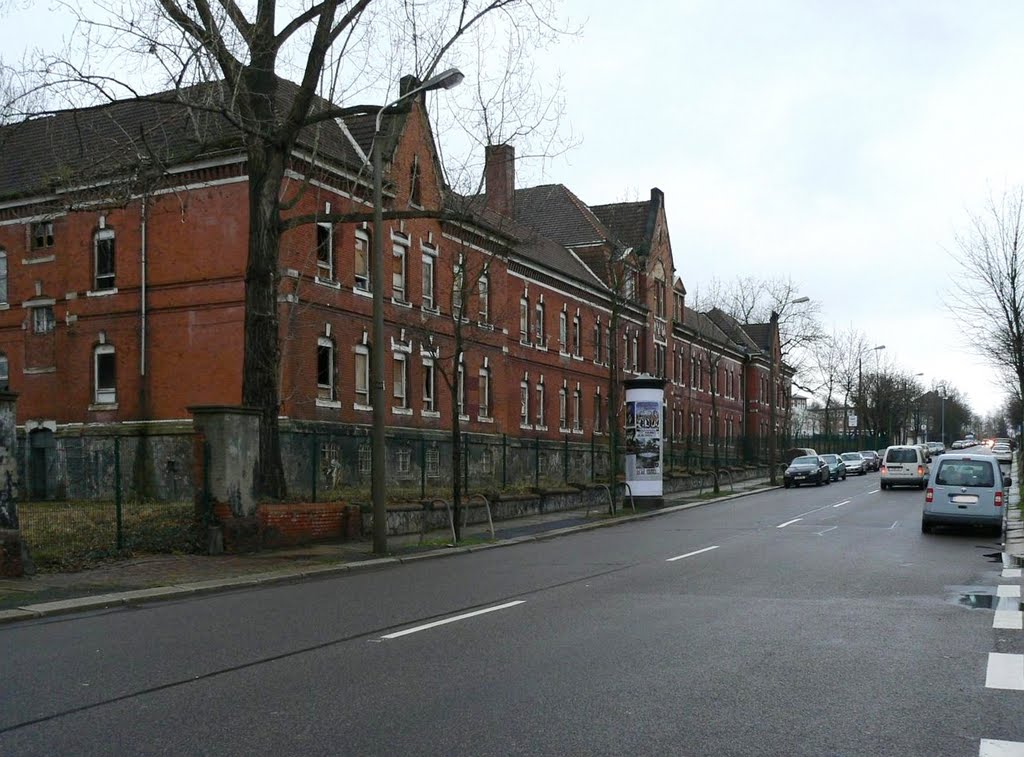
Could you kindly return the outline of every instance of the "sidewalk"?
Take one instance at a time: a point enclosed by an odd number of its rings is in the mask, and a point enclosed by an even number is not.
[[[1018,473],[1019,461],[1018,456],[1014,455],[1011,471],[1013,483],[1010,491],[1008,505],[1005,517],[1004,540],[1004,553],[1017,565],[1024,565],[1024,516],[1021,509],[1020,482]]]
[[[448,546],[450,531],[428,531],[421,546],[418,535],[389,536],[390,557],[374,557],[370,538],[240,555],[153,555],[114,562],[94,569],[72,573],[39,574],[16,579],[0,579],[0,623],[66,613],[232,589],[245,586],[299,580],[306,577],[366,569],[415,560],[435,558],[549,538],[594,528],[602,528],[767,490],[767,479],[755,479],[724,487],[721,496],[713,499],[708,493],[684,492],[665,497],[665,507],[633,514],[629,506],[612,519],[605,510],[553,512],[496,523],[494,542],[486,525],[472,524],[463,530],[463,543],[456,547]]]

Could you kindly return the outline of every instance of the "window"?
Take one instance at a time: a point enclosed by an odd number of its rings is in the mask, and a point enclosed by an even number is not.
[[[435,369],[433,359],[425,358],[423,362],[423,411],[427,412],[431,412],[435,411]]]
[[[418,155],[414,155],[410,171],[410,204],[418,207],[422,207],[421,196],[421,178]]]
[[[407,408],[407,363],[405,355],[400,353],[393,354],[393,388],[394,406],[402,409]]]
[[[690,386],[693,390],[697,388],[697,360],[695,356],[691,354],[690,361]]]
[[[655,315],[660,318],[664,318],[666,314],[666,301],[665,303],[666,286],[664,281],[660,279],[655,279]]]
[[[489,280],[487,275],[481,275],[478,281],[478,291],[479,321],[482,323],[489,323]]]
[[[535,310],[535,343],[539,346],[546,347],[545,326],[545,306],[543,302],[537,302]]]
[[[53,332],[55,325],[53,306],[38,306],[32,308],[33,320],[33,333],[40,334],[45,334]]]
[[[372,449],[370,444],[361,444],[358,449],[358,469],[361,474],[370,474],[372,467]]]
[[[578,385],[573,394],[572,417],[572,427],[574,431],[578,431],[582,430],[581,403],[581,392]]]
[[[94,268],[95,272],[94,285],[95,290],[115,289],[115,239],[113,229],[102,229],[94,237]]]
[[[480,418],[491,418],[491,412],[490,371],[487,367],[480,369],[479,376],[479,406],[478,413]]]
[[[567,315],[565,311],[559,312],[559,341],[560,351],[563,353],[567,353],[568,340],[567,327]]]
[[[320,400],[335,400],[334,367],[334,348],[332,340],[327,337],[319,337],[317,345],[317,395]]]
[[[546,426],[545,421],[545,391],[543,383],[539,383],[536,387],[536,425],[542,428]]]
[[[523,428],[529,425],[529,389],[527,381],[522,381],[520,385],[520,424]]]
[[[0,303],[4,303],[8,302],[8,280],[7,257],[3,249],[0,249]]]
[[[103,344],[96,347],[94,353],[94,370],[95,404],[112,404],[116,402],[116,371],[114,346],[107,344]]]
[[[330,223],[317,223],[316,228],[317,277],[330,281],[334,278],[333,228]]]
[[[602,398],[600,392],[600,388],[598,388],[593,399],[593,429],[594,433],[601,433],[601,429],[602,425],[601,421],[602,417]]]
[[[454,269],[453,274],[452,309],[452,317],[461,317],[463,298],[464,276],[463,261],[461,257]]]
[[[520,342],[524,343],[528,343],[530,334],[529,309],[529,301],[526,297],[520,299]]]
[[[639,366],[639,349],[638,337],[635,333],[632,338],[631,347],[632,347],[631,360],[631,364],[632,372],[637,373]]]
[[[422,308],[431,310],[435,309],[435,289],[434,258],[430,255],[424,254],[421,259],[422,267],[422,280],[421,284],[422,290]]]
[[[602,336],[602,330],[599,322],[594,325],[594,362],[601,362]]]
[[[436,446],[426,450],[425,460],[426,470],[426,476],[429,478],[439,478],[439,451]]]
[[[9,390],[9,365],[7,356],[0,352],[0,391],[5,391]]]
[[[397,473],[400,475],[408,475],[411,471],[411,449],[407,447],[397,449],[396,453],[397,467]]]
[[[370,388],[370,370],[369,349],[361,345],[356,347],[355,354],[355,401],[357,406],[367,407],[371,407]]]
[[[633,300],[636,295],[636,273],[631,269],[626,269],[624,272],[623,289],[623,297],[627,300]]]
[[[567,389],[563,386],[559,391],[559,428],[563,430],[567,428]]]
[[[54,229],[52,221],[36,223],[32,225],[32,248],[37,249],[48,248],[54,246]]]
[[[366,291],[370,291],[370,268],[369,264],[370,256],[370,237],[368,232],[364,230],[357,230],[355,233],[355,251],[354,264],[355,288],[361,290]]]
[[[573,325],[572,340],[573,354],[576,356],[580,356],[581,325],[580,321],[580,317],[577,315],[573,317]]]
[[[393,256],[394,260],[392,290],[392,295],[393,299],[399,302],[406,302],[406,247],[401,244],[393,244]]]

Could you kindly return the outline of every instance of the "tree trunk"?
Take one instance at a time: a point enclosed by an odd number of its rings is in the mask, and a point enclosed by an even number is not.
[[[278,260],[280,240],[280,219],[279,192],[284,170],[284,153],[275,146],[256,143],[248,148],[249,198],[249,245],[245,284],[245,309],[242,401],[244,405],[259,409],[261,417],[259,455],[256,480],[257,494],[279,499],[286,495],[278,426],[280,345],[277,297],[279,286]]]

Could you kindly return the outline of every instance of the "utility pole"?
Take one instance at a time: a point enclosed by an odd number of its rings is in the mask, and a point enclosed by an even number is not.
[[[777,380],[777,355],[775,347],[775,336],[777,332],[779,315],[776,311],[771,310],[769,336],[771,343],[770,347],[769,386],[769,479],[772,486],[777,485],[776,461],[777,457],[776,420],[777,410],[776,406],[777,394],[776,384]]]

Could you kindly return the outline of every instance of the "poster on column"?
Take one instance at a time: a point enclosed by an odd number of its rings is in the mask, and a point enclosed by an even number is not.
[[[626,475],[627,479],[632,481],[661,480],[662,475],[661,464],[661,403],[656,401],[626,401],[626,422],[625,426],[627,466]]]

